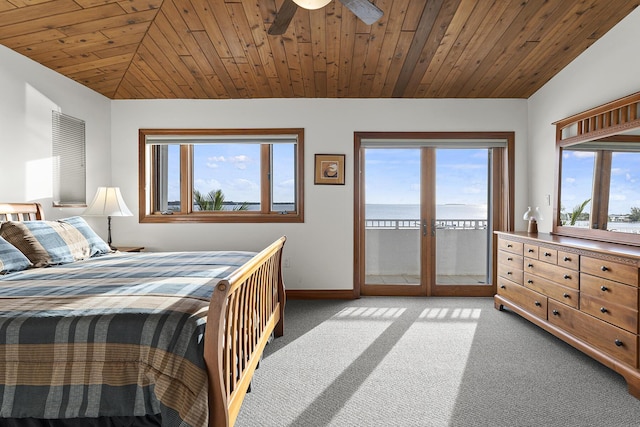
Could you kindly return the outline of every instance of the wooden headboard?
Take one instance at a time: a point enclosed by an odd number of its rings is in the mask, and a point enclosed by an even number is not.
[[[41,204],[37,203],[0,203],[0,222],[13,220],[14,221],[40,220],[44,220],[44,213]]]

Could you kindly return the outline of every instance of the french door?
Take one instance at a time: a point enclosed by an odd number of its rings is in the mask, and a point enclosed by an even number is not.
[[[367,134],[356,134],[356,218],[355,245],[356,255],[355,288],[360,295],[440,295],[489,296],[495,293],[492,251],[494,229],[508,229],[508,184],[507,163],[510,134],[472,134],[437,134],[439,138],[432,138],[430,134],[376,134],[374,138]]]

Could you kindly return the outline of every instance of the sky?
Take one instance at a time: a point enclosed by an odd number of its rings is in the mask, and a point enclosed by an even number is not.
[[[365,154],[365,184],[366,204],[420,204],[420,149],[389,149],[367,148]],[[438,205],[454,204],[487,205],[488,175],[488,149],[436,149],[436,200]]]
[[[214,190],[222,189],[227,202],[260,202],[260,146],[256,144],[226,144],[202,144],[194,146],[194,163],[193,167],[194,181],[194,188],[204,194]],[[294,184],[294,149],[293,144],[274,144],[273,155],[274,160],[273,181],[273,203],[292,203],[295,197]],[[179,200],[179,159],[177,146],[171,146],[171,152],[170,156],[168,200]]]
[[[609,214],[629,214],[632,207],[640,207],[640,153],[628,152],[618,152],[613,154],[611,173],[611,180],[609,200]],[[565,212],[571,212],[575,206],[580,204],[591,197],[595,156],[593,152],[581,151],[573,151],[566,148],[563,152],[561,203]],[[587,213],[590,205],[586,209]]]

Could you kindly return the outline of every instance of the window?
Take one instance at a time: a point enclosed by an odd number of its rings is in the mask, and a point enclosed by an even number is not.
[[[240,130],[226,129],[196,130],[140,129],[139,134],[140,158],[140,222],[303,222],[303,129],[250,129]]]
[[[85,134],[85,121],[52,110],[52,147],[53,169],[53,206],[86,206],[86,169]]]

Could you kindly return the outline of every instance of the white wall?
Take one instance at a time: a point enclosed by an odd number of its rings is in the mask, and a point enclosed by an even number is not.
[[[539,231],[552,231],[552,205],[547,205],[546,194],[554,198],[555,148],[555,127],[551,123],[636,92],[640,91],[640,57],[637,53],[636,41],[640,39],[640,7],[628,16],[571,63],[529,99],[529,137],[528,155],[529,171],[529,205],[540,206],[545,220],[538,223]]]
[[[291,264],[283,273],[289,289],[353,289],[353,199],[354,195],[353,142],[355,131],[516,131],[516,203],[518,212],[526,207],[526,100],[426,100],[302,99],[259,99],[255,100],[161,100],[112,102],[112,183],[122,188],[127,203],[137,216],[138,160],[138,128],[242,128],[301,127],[305,129],[305,222],[301,224],[139,224],[136,218],[113,218],[115,244],[143,245],[153,250],[223,249],[257,249],[282,234],[289,237],[284,251]],[[346,153],[346,186],[317,186],[313,184],[313,159],[315,153]]]
[[[51,209],[52,197],[51,143],[52,137],[52,109],[81,119],[86,122],[87,155],[87,197],[90,202],[97,186],[110,184],[110,100],[95,92],[0,45],[0,201],[7,202],[38,201],[45,207],[47,218],[57,218],[79,213],[80,209]]]

